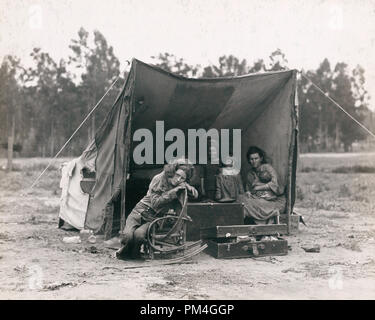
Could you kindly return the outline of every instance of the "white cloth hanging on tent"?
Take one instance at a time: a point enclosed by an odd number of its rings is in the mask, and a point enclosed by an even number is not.
[[[60,202],[60,210],[59,217],[74,227],[80,230],[84,228],[86,214],[89,198],[89,194],[83,192],[81,188],[80,183],[83,177],[82,173],[83,165],[79,157],[68,162],[65,162],[62,166],[62,175],[60,183],[60,187],[62,191]]]
[[[95,163],[97,155],[97,151],[94,139],[80,157],[67,162],[63,163],[61,170],[61,174],[60,187],[62,191],[60,202],[60,210],[59,217],[74,227],[80,230],[84,228],[89,200],[90,195],[82,191],[80,183],[83,177],[82,169],[86,168],[90,172],[95,172]]]

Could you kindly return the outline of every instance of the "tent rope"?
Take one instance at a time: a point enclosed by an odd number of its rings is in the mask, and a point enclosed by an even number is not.
[[[104,94],[92,109],[87,115],[81,123],[76,129],[70,137],[64,144],[54,157],[52,158],[46,167],[40,174],[32,184],[29,188],[30,191],[36,184],[56,159],[68,144],[83,125],[91,115],[98,107],[104,98],[109,92],[120,78],[120,76],[118,76],[113,82],[106,92]]]
[[[334,100],[330,97],[328,93],[325,92],[301,71],[301,75],[306,79],[326,97],[332,102],[342,111],[350,118],[355,122],[369,134],[373,137],[375,138],[375,134],[372,132],[370,130],[357,120],[351,115],[342,107]]]

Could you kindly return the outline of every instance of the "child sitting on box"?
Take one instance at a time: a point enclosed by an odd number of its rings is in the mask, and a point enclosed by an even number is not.
[[[220,172],[216,177],[216,185],[215,200],[221,202],[233,202],[237,200],[239,195],[244,193],[244,189],[241,177],[237,169],[233,169],[233,160],[227,160],[222,166]]]

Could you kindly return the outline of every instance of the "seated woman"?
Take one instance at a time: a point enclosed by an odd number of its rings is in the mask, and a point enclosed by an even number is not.
[[[238,171],[233,168],[233,160],[227,160],[220,171],[220,172],[216,177],[216,185],[215,200],[220,202],[233,201],[237,200],[240,194],[244,194],[244,190],[241,177]]]
[[[146,238],[148,227],[152,221],[164,215],[170,211],[175,209],[178,204],[178,195],[181,191],[186,189],[189,194],[196,198],[198,197],[198,191],[187,183],[192,174],[193,166],[184,159],[181,159],[173,163],[165,165],[164,170],[153,178],[149,186],[148,192],[137,204],[127,218],[122,235],[121,243],[123,247],[117,251],[116,256],[120,259],[126,258],[135,259],[140,258],[140,249]]]
[[[239,201],[244,202],[245,217],[251,218],[257,224],[271,223],[275,219],[270,219],[278,216],[285,210],[286,200],[285,196],[283,194],[283,188],[279,185],[276,172],[272,166],[266,162],[266,156],[263,150],[255,146],[251,146],[248,150],[247,155],[247,159],[252,169],[248,172],[245,183],[246,194],[240,196]]]

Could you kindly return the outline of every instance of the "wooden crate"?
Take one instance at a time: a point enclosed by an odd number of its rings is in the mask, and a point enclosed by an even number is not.
[[[191,217],[193,221],[187,224],[187,241],[195,241],[201,239],[200,232],[202,228],[206,228],[213,227],[219,225],[243,225],[244,221],[244,214],[243,205],[239,203],[187,203],[187,215]]]

